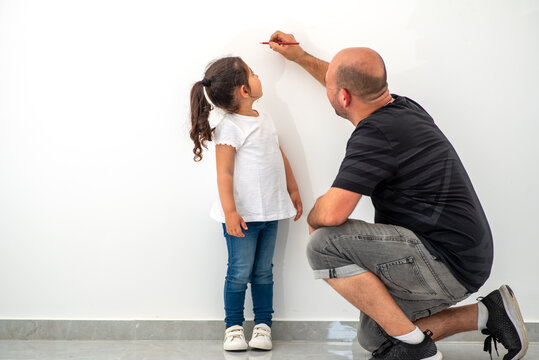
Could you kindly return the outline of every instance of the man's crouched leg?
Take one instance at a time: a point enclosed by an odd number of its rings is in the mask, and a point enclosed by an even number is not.
[[[378,324],[373,320],[369,317],[363,313],[361,313],[360,318],[360,322],[358,326],[357,334],[357,338],[360,345],[367,351],[372,352],[378,349],[388,338],[388,336]]]
[[[346,255],[348,250],[342,240],[342,235],[348,231],[349,226],[348,222],[336,227],[323,227],[318,229],[312,233],[306,250],[309,263],[313,270],[315,279],[341,278],[360,274],[367,271],[361,266],[351,260],[351,257]]]

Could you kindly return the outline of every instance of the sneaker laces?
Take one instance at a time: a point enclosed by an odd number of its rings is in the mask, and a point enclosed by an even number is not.
[[[489,353],[491,360],[492,360],[492,343],[494,343],[494,347],[499,358],[499,353],[497,347],[497,342],[501,343],[501,341],[494,335],[489,331],[486,328],[481,331],[484,335],[488,335],[484,342],[484,346],[483,350]]]
[[[487,329],[482,329],[481,332],[482,334],[487,335],[487,337],[484,342],[484,346],[483,351],[488,352],[490,356],[491,360],[492,360],[492,343],[494,343],[494,347],[497,355],[499,358],[499,353],[497,347],[497,343],[502,343],[498,338]],[[476,299],[478,302],[483,300],[484,298],[485,297],[481,296]]]

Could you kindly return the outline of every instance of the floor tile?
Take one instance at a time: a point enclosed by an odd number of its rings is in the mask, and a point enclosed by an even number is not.
[[[273,350],[268,352],[251,350],[244,352],[223,352],[221,341],[155,341],[151,340],[141,341],[90,341],[4,340],[0,340],[0,360],[65,360],[69,359],[86,360],[197,360],[201,359],[208,360],[359,360],[370,359],[370,354],[361,348],[357,342],[313,342],[291,341],[275,341]],[[444,360],[486,360],[490,359],[489,355],[482,351],[482,343],[466,342],[442,342],[437,344],[444,356]],[[539,359],[539,343],[531,343],[525,359]],[[500,346],[500,355],[505,354],[505,349]],[[495,353],[492,358],[497,358]]]

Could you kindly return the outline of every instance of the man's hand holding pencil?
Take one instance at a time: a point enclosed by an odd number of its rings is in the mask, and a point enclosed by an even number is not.
[[[291,61],[295,61],[304,54],[304,50],[299,46],[299,43],[292,34],[286,34],[280,31],[277,31],[271,35],[270,40],[267,44],[269,44],[270,48],[284,56],[287,59]]]

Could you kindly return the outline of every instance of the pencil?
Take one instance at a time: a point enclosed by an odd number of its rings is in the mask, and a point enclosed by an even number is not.
[[[282,45],[299,45],[299,42],[276,42],[277,44]],[[261,44],[269,44],[269,42],[261,42]]]

